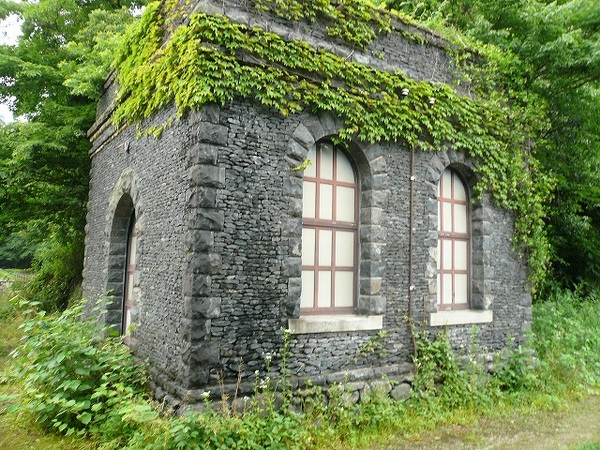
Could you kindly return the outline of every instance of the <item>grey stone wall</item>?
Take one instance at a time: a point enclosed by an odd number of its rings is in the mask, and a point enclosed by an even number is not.
[[[302,162],[317,140],[335,136],[342,124],[341,119],[327,114],[282,116],[272,110],[242,101],[219,107],[211,105],[175,121],[158,139],[136,136],[135,126],[116,131],[110,122],[115,84],[109,78],[95,125],[90,131],[93,147],[83,291],[90,302],[108,294],[106,322],[120,324],[127,217],[135,213],[139,244],[134,293],[132,348],[141,358],[150,358],[161,395],[192,399],[208,388],[218,392],[218,385],[234,386],[239,373],[249,387],[255,378],[280,369],[284,330],[299,313],[301,286],[302,173],[290,170]],[[451,166],[462,172],[471,187],[477,181],[472,170],[477,162],[446,148],[434,153],[412,152],[400,143],[349,142],[348,151],[360,177],[360,289],[356,314],[360,316],[383,315],[383,334],[380,329],[291,335],[288,369],[295,380],[343,377],[345,373],[368,373],[380,366],[405,368],[414,348],[406,317],[410,316],[419,327],[425,327],[436,309],[437,181],[445,167]],[[513,218],[486,196],[472,207],[473,239],[473,296],[476,309],[494,311],[492,323],[450,326],[449,335],[457,350],[475,341],[485,351],[501,350],[510,335],[520,342],[531,319],[531,300],[527,293],[526,265],[512,250]],[[427,39],[421,45],[396,33],[374,44],[368,51],[352,53],[352,57],[375,66],[398,66],[418,79],[451,80],[454,71],[437,37],[420,31]],[[325,48],[349,52],[339,43],[326,41],[318,25],[310,29],[275,21],[269,26],[286,37],[304,38]],[[230,1],[197,3],[204,11],[219,8],[237,20],[255,24],[264,19]],[[162,125],[175,111],[168,107],[141,126]],[[360,351],[375,339],[380,343],[379,351],[368,354]],[[269,368],[264,357],[272,356]]]

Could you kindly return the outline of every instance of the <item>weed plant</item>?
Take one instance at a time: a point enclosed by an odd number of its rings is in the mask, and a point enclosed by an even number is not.
[[[433,337],[426,332],[416,333],[416,375],[411,399],[399,402],[376,392],[357,404],[353,403],[344,383],[324,390],[309,383],[304,389],[310,393],[301,405],[296,405],[289,372],[290,334],[282,329],[283,346],[277,355],[264,355],[267,368],[276,357],[281,371],[277,377],[270,368],[263,378],[257,377],[253,400],[245,401],[242,408],[235,408],[235,402],[223,402],[221,407],[206,403],[203,412],[190,411],[174,417],[152,402],[145,387],[147,374],[118,337],[111,336],[110,330],[82,317],[82,307],[73,307],[61,314],[34,312],[36,305],[22,301],[19,305],[3,306],[1,317],[29,317],[22,325],[23,341],[14,354],[16,363],[2,381],[19,386],[21,392],[11,400],[46,429],[59,434],[79,435],[105,449],[301,449],[354,448],[423,431],[444,423],[465,423],[483,414],[492,415],[558,405],[561,398],[577,390],[598,388],[600,380],[600,322],[594,320],[600,314],[600,303],[596,294],[584,298],[576,293],[562,292],[535,306],[530,346],[519,346],[509,340],[508,349],[497,358],[493,375],[483,368],[475,333],[467,357],[457,358],[444,331]],[[3,418],[10,407],[0,411]],[[8,403],[6,395],[0,405]]]

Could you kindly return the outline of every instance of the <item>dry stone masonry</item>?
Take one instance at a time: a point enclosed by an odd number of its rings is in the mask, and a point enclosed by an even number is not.
[[[407,318],[434,333],[447,329],[453,345],[458,349],[476,341],[483,352],[501,350],[511,336],[521,343],[531,319],[531,302],[527,286],[527,266],[512,248],[513,216],[495,205],[486,193],[470,206],[470,301],[468,310],[438,311],[438,185],[442,172],[450,167],[460,175],[470,193],[477,182],[476,161],[449,146],[434,152],[414,151],[401,142],[369,143],[353,140],[344,144],[359,179],[359,241],[355,308],[350,314],[306,315],[301,310],[302,280],[303,170],[295,170],[320,141],[335,138],[344,120],[325,111],[286,115],[246,100],[207,105],[174,121],[158,138],[138,135],[135,125],[118,129],[111,122],[117,88],[114,76],[107,81],[95,124],[89,134],[93,144],[83,290],[87,299],[107,298],[106,321],[118,328],[123,321],[125,297],[131,299],[131,348],[141,359],[150,359],[158,396],[193,402],[206,390],[218,394],[222,383],[230,391],[241,374],[241,395],[252,391],[256,378],[268,375],[265,355],[270,355],[272,376],[279,370],[285,333],[290,333],[290,354],[287,363],[294,385],[299,388],[309,380],[324,387],[345,380],[352,397],[360,398],[378,386],[397,398],[405,398],[412,380],[412,338]],[[326,36],[320,24],[301,25],[259,13],[242,1],[196,1],[195,11],[226,15],[233,21],[266,28],[287,39],[299,39],[365,65],[384,70],[401,70],[414,79],[452,83],[456,72],[443,41],[428,32],[394,21],[391,32],[360,52]],[[134,281],[126,284],[129,234],[137,234]],[[142,126],[163,126],[175,112],[173,105],[153,116]],[[407,31],[420,36],[419,40],[406,38]]]

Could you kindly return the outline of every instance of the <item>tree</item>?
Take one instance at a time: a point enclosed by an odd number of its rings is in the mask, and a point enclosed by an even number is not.
[[[90,144],[86,134],[93,122],[101,85],[108,73],[114,51],[127,24],[133,20],[133,8],[141,5],[144,0],[46,0],[20,2],[4,0],[0,2],[0,19],[16,13],[22,19],[22,34],[16,46],[0,46],[0,99],[11,104],[14,114],[24,120],[0,127],[0,247],[5,247],[18,236],[27,236],[28,244],[38,244],[39,251],[35,260],[38,276],[32,287],[34,292],[48,308],[65,306],[70,292],[80,279],[83,253],[83,236],[88,185]],[[50,261],[59,249],[64,261],[63,265]]]
[[[489,43],[500,49],[503,55],[512,59],[499,74],[499,88],[513,93],[511,101],[522,102],[529,110],[544,109],[549,125],[543,133],[531,138],[537,143],[534,152],[546,171],[554,176],[556,186],[552,202],[547,209],[546,227],[553,251],[553,279],[568,287],[583,282],[595,284],[600,282],[600,136],[597,129],[600,121],[600,5],[596,0],[460,0],[451,2],[440,0],[387,0],[388,5],[405,12],[432,27],[458,30],[475,48]]]

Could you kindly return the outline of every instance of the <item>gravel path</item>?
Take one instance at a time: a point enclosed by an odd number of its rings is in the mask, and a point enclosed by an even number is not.
[[[439,427],[432,432],[391,442],[384,446],[372,447],[371,450],[421,449],[434,450],[476,449],[515,450],[577,449],[585,444],[595,444],[593,448],[600,448],[600,396],[590,396],[571,403],[567,409],[559,412],[542,412],[532,415],[508,417],[497,420],[482,419],[472,425],[466,426],[456,425]]]

